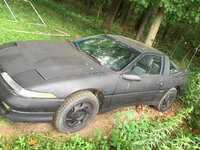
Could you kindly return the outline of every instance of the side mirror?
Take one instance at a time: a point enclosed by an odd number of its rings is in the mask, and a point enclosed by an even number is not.
[[[123,79],[133,81],[141,81],[141,78],[139,76],[131,74],[123,74],[122,77]]]

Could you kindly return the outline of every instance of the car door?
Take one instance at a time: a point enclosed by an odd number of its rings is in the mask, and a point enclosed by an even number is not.
[[[138,104],[144,104],[142,103],[152,104],[156,103],[157,100],[161,98],[164,93],[162,89],[163,84],[162,81],[162,74],[164,67],[164,57],[160,54],[145,54],[135,63],[134,63],[123,73],[121,75],[115,90],[111,104],[111,107],[116,107],[121,105]]]

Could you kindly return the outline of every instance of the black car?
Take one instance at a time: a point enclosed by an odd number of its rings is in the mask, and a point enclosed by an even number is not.
[[[107,111],[120,106],[135,104],[133,105],[144,104],[153,105],[157,110],[162,112],[168,109],[176,98],[184,90],[187,76],[187,71],[181,69],[176,65],[163,53],[153,48],[141,43],[125,37],[116,35],[102,34],[104,35],[97,35],[84,38],[71,42],[61,41],[28,41],[11,43],[0,46],[0,105],[0,111],[8,118],[15,121],[30,122],[40,122],[53,121],[57,129],[62,132],[72,132],[80,130],[88,124],[94,117],[97,113]]]

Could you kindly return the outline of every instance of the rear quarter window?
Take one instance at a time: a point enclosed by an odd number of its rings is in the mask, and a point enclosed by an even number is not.
[[[173,74],[180,72],[180,68],[173,62],[170,60],[170,72],[168,73]]]

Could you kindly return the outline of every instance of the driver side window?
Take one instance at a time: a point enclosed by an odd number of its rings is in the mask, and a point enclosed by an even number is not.
[[[132,73],[140,76],[145,75],[159,75],[161,71],[162,63],[162,57],[158,55],[147,55],[143,56],[132,68],[131,71]]]

